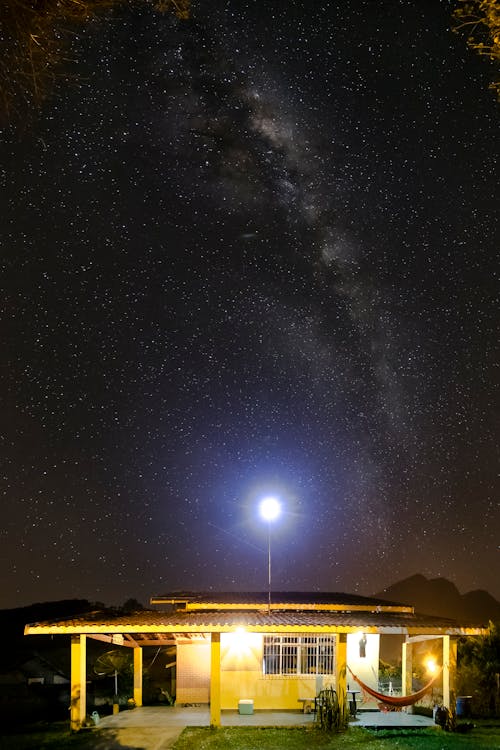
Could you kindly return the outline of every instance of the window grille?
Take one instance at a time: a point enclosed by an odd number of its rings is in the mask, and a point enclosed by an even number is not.
[[[313,635],[289,636],[270,635],[264,637],[263,673],[269,675],[295,675],[318,674],[329,675],[335,672],[335,644],[336,640],[334,635],[327,635],[317,636]]]

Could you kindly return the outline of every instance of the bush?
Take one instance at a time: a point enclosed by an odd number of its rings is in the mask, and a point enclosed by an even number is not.
[[[457,678],[456,689],[457,695],[472,695],[471,703],[473,715],[488,717],[500,715],[500,626],[490,622],[488,635],[475,638],[469,638],[459,641]]]

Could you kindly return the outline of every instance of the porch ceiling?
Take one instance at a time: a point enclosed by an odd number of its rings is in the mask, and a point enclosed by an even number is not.
[[[204,641],[209,641],[209,634],[176,633],[168,632],[146,633],[126,632],[122,630],[118,633],[86,633],[90,638],[104,642],[132,648],[138,647],[155,646],[176,646],[179,642]]]

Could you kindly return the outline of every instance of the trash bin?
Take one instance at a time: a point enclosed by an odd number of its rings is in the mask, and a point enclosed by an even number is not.
[[[253,699],[240,699],[238,705],[238,710],[239,714],[244,715],[249,715],[253,714],[253,709],[254,703]]]
[[[456,714],[457,718],[465,718],[470,717],[471,713],[471,704],[472,696],[457,696],[456,701]]]

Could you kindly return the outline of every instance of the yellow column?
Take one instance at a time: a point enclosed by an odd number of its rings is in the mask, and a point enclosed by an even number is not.
[[[76,732],[81,728],[84,722],[86,714],[86,635],[71,635],[71,693],[70,716],[70,730]]]
[[[219,727],[221,723],[221,684],[220,661],[220,633],[212,633],[211,638],[211,667],[210,690],[210,725],[212,728]]]
[[[142,693],[143,683],[143,652],[142,647],[134,647],[133,652],[134,656],[133,665],[133,675],[134,681],[133,692],[133,696],[135,704],[138,707],[142,706],[142,701],[143,697]]]
[[[412,691],[412,644],[405,641],[402,645],[402,695],[409,695]]]
[[[456,668],[457,662],[457,643],[455,639],[451,639],[450,636],[443,636],[443,671],[442,675],[443,679],[443,705],[451,710],[454,710]]]
[[[336,660],[335,664],[336,668],[336,689],[339,701],[343,698],[347,701],[347,636],[344,632],[337,635],[336,644]]]

